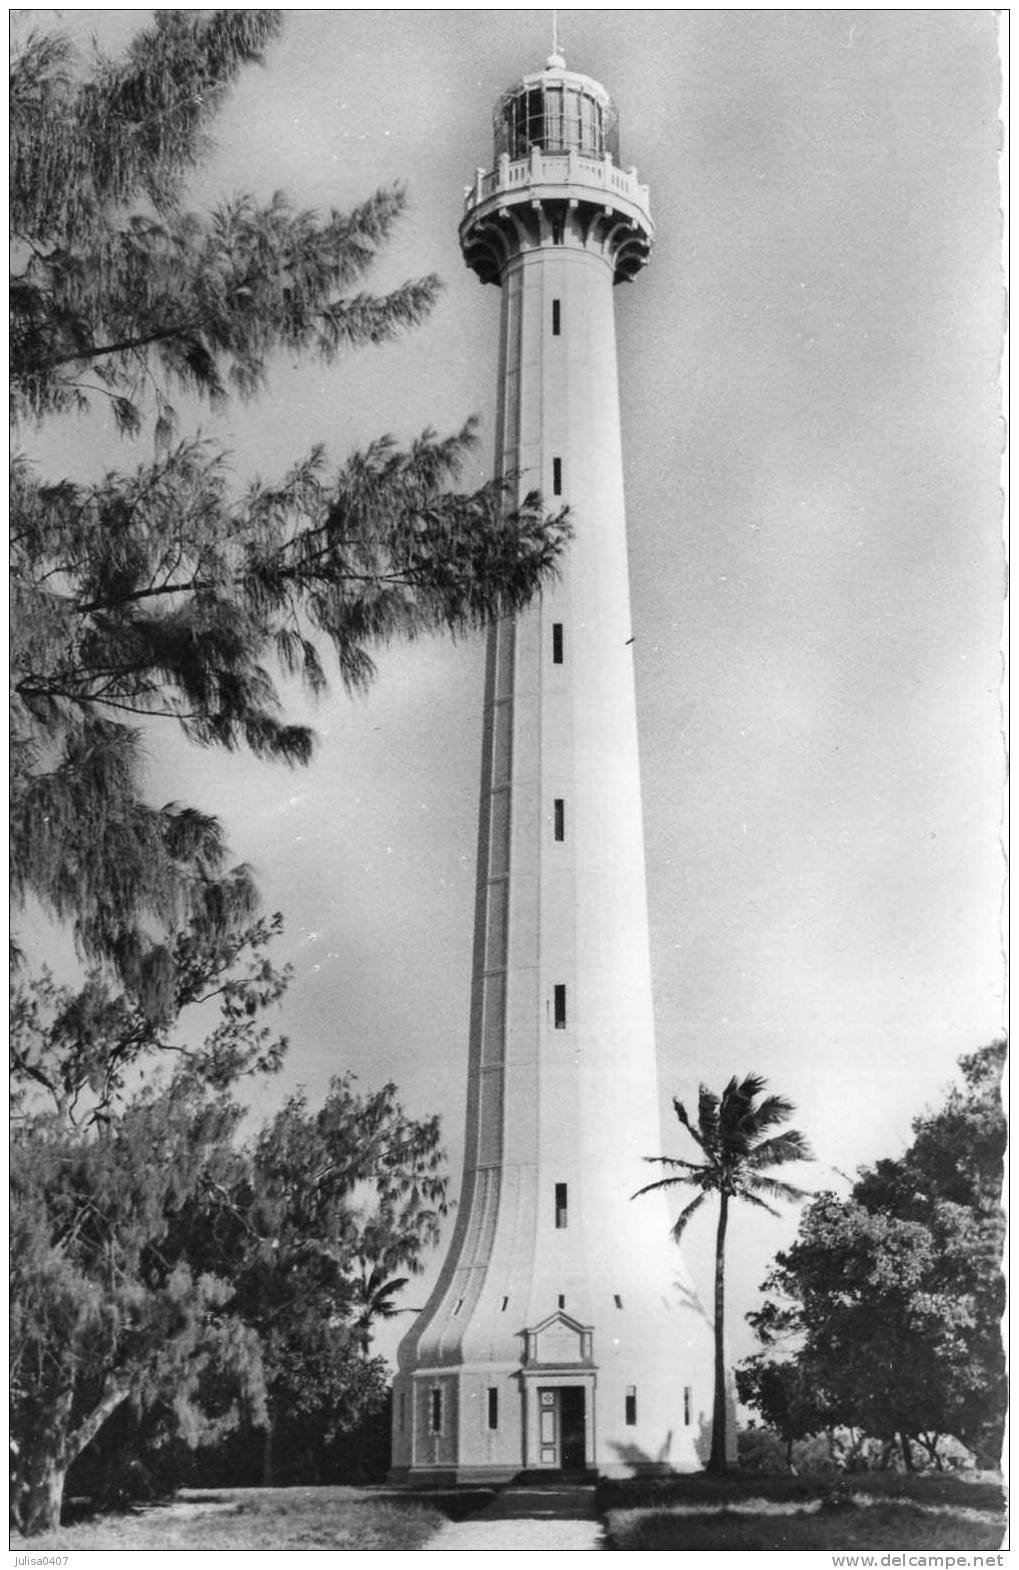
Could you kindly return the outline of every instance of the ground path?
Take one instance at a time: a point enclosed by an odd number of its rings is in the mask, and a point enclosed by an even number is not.
[[[598,1550],[602,1547],[603,1531],[596,1512],[594,1484],[566,1484],[559,1486],[504,1488],[484,1510],[464,1522],[448,1522],[422,1546],[425,1551],[465,1550]]]

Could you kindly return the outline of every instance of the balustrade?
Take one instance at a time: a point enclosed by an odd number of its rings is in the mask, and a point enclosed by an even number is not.
[[[495,169],[487,172],[479,170],[474,184],[465,190],[464,209],[468,212],[483,201],[503,190],[510,190],[525,184],[580,185],[613,191],[645,210],[649,204],[648,186],[638,183],[635,170],[624,170],[617,167],[608,154],[599,159],[582,156],[574,151],[547,153],[533,147],[527,157],[512,160],[504,153]]]

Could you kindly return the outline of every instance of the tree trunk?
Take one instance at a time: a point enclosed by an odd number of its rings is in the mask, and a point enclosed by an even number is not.
[[[276,1422],[275,1408],[267,1401],[267,1418],[263,1443],[262,1485],[266,1487],[274,1487],[274,1445]]]
[[[67,1428],[73,1405],[73,1391],[65,1391],[55,1398],[48,1414],[47,1432],[37,1436],[19,1459],[14,1480],[12,1513],[25,1537],[59,1529],[66,1475],[71,1465],[96,1435],[111,1414],[124,1402],[129,1392],[128,1386],[114,1383],[108,1385],[100,1401],[76,1429],[69,1433]]]
[[[727,1222],[728,1197],[723,1188],[719,1197],[719,1216],[716,1238],[714,1300],[714,1389],[711,1446],[707,1470],[714,1473],[727,1470],[727,1415],[725,1349],[724,1345],[725,1277],[724,1257]]]
[[[66,1462],[68,1467],[95,1437],[112,1413],[122,1405],[130,1393],[130,1385],[126,1383],[112,1383],[107,1386],[101,1399],[93,1410],[67,1439],[65,1447]]]
[[[58,1530],[60,1523],[63,1493],[68,1466],[54,1454],[41,1451],[27,1460],[15,1485],[16,1497],[13,1506],[13,1514],[22,1534],[27,1537]]]
[[[914,1469],[912,1454],[908,1436],[904,1430],[900,1430],[899,1438],[905,1467],[907,1473],[912,1473]]]

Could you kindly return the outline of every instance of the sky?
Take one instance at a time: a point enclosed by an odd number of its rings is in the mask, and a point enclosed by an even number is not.
[[[684,1154],[670,1102],[752,1070],[789,1098],[819,1158],[805,1183],[845,1192],[857,1166],[905,1148],[914,1116],[940,1098],[958,1057],[1001,1033],[1002,723],[1001,329],[997,19],[990,12],[586,10],[558,12],[567,64],[603,82],[620,108],[622,162],[649,184],[657,237],[649,268],[615,295],[664,1153]],[[278,1021],[293,1043],[283,1074],[258,1090],[255,1120],[300,1084],[319,1100],[332,1075],[352,1070],[367,1088],[394,1079],[411,1114],[441,1113],[455,1192],[462,1160],[484,638],[383,650],[371,694],[351,701],[338,686],[310,712],[320,745],[303,772],[190,749],[167,728],[148,731],[153,799],[185,799],[222,817],[236,858],[255,865],[267,908],[287,918],[278,956],[297,971]],[[289,11],[284,39],[238,85],[215,127],[216,150],[190,189],[199,210],[237,191],[286,190],[301,206],[345,208],[392,180],[406,183],[411,209],[369,281],[376,290],[436,270],[446,288],[428,323],[388,347],[355,352],[334,367],[280,360],[260,401],[188,421],[227,442],[239,480],[276,474],[320,440],[337,462],[381,432],[452,431],[477,412],[484,437],[464,482],[478,485],[491,470],[498,335],[498,296],[464,268],[456,241],[464,187],[491,158],[491,105],[551,51],[550,11]],[[731,1322],[736,1353],[752,1349],[742,1321],[774,1253],[793,1239],[796,1211],[772,1221],[755,1210],[730,1224]],[[50,470],[83,478],[151,456],[90,419],[22,439]],[[71,10],[28,17],[116,48],[146,14]],[[709,1223],[686,1247],[704,1299],[711,1297]],[[439,1256],[410,1299],[423,1304]]]

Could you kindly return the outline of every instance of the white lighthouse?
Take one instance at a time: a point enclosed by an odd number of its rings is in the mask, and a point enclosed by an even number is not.
[[[629,1198],[649,1177],[642,1158],[660,1147],[612,286],[634,277],[647,260],[653,235],[646,187],[618,163],[617,114],[604,88],[554,55],[543,72],[522,78],[495,106],[495,164],[467,192],[459,237],[468,266],[502,291],[496,446],[499,473],[517,475],[521,493],[540,487],[550,505],[568,505],[575,533],[558,580],[526,612],[491,629],[487,661],[464,1173],[454,1235],[436,1288],[399,1349],[393,1413],[393,1476],[413,1482],[501,1481],[523,1472],[624,1473],[698,1468],[707,1456],[712,1398],[712,1335],[670,1234],[664,1198]]]

